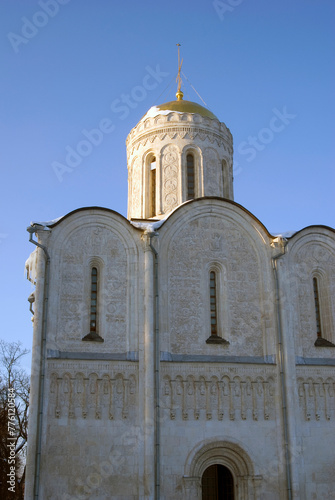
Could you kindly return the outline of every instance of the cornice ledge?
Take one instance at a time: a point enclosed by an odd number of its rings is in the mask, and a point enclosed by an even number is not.
[[[231,136],[231,132],[223,122],[198,115],[199,114],[179,113],[172,112],[167,115],[159,115],[155,117],[148,117],[145,121],[141,121],[130,131],[125,143],[127,144],[132,141],[135,135],[146,133],[147,130],[160,128],[161,127],[166,127],[166,125],[177,126],[193,125],[213,129],[219,133],[223,133]],[[171,119],[172,115],[174,119]]]
[[[202,129],[198,130],[190,127],[187,131],[183,125],[182,129],[177,129],[169,128],[161,130],[157,130],[157,129],[142,135],[135,140],[131,145],[132,149],[131,154],[140,147],[145,145],[149,140],[152,144],[156,139],[163,140],[168,136],[172,140],[177,138],[184,139],[188,135],[188,139],[194,140],[197,136],[202,141],[208,139],[212,145],[215,141],[219,147],[223,147],[226,152],[233,155],[233,150],[232,146],[229,142],[229,138],[211,131]]]

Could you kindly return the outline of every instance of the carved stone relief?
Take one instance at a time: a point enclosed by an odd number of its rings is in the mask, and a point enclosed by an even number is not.
[[[76,419],[121,419],[134,418],[137,412],[138,398],[138,387],[136,374],[130,373],[86,373],[80,372],[72,373],[53,372],[50,377],[49,402],[49,406],[48,411],[49,415],[57,418],[64,417]]]
[[[222,170],[222,168],[219,159],[215,150],[211,148],[206,148],[204,152],[204,165],[205,187],[205,196],[223,196]]]
[[[219,376],[213,375],[179,374],[171,375],[165,374],[162,379],[161,390],[161,407],[164,414],[172,420],[269,420],[275,419],[275,376],[261,376],[256,374],[249,376],[220,372]]]
[[[168,145],[163,151],[162,163],[163,185],[163,213],[169,212],[175,208],[178,204],[178,154],[176,146]]]
[[[320,421],[318,420],[329,421],[335,419],[335,377],[306,376],[308,377],[300,377],[297,379],[298,385],[298,389],[299,403],[302,419],[308,421]]]
[[[133,140],[133,142],[127,141],[128,154],[134,154],[140,147],[144,147],[148,141],[154,142],[158,138],[163,141],[167,135],[175,140],[186,139],[194,140],[198,139],[202,141],[208,140],[210,143],[219,147],[223,147],[226,152],[232,154],[233,152],[230,133],[225,132],[219,133],[216,131],[211,131],[195,126],[178,126],[162,127],[163,124],[158,124],[158,127],[154,130],[149,131],[145,134],[139,134],[137,139]]]
[[[260,278],[262,274],[259,269],[258,257],[248,238],[229,221],[214,216],[201,218],[184,225],[181,231],[176,232],[169,245],[168,266],[168,301],[169,307],[168,316],[171,347],[172,352],[196,352],[203,353],[204,342],[209,335],[206,312],[206,297],[207,284],[204,270],[212,263],[221,263],[226,269],[225,281],[223,285],[226,289],[226,298],[229,309],[231,338],[242,354],[262,355],[263,329],[262,320],[265,316],[262,307],[261,287]]]
[[[300,248],[292,265],[292,271],[290,275],[290,279],[293,287],[297,287],[297,314],[299,323],[300,341],[303,355],[307,357],[317,355],[324,356],[322,352],[315,352],[314,343],[317,337],[314,295],[312,277],[312,273],[316,273],[318,280],[322,330],[322,337],[334,343],[334,337],[333,333],[334,327],[332,309],[334,307],[333,298],[335,294],[335,261],[335,255],[326,247],[320,243],[315,242],[307,244]]]
[[[131,175],[131,184],[132,188],[131,197],[131,203],[132,207],[131,209],[132,217],[137,218],[141,218],[141,198],[142,176],[140,160],[137,157],[132,164]]]
[[[123,243],[117,235],[107,228],[103,226],[96,225],[78,229],[69,238],[62,253],[59,299],[59,306],[57,332],[59,338],[68,341],[79,341],[88,333],[89,323],[90,297],[90,274],[89,263],[91,259],[98,258],[104,263],[99,276],[100,286],[98,300],[98,310],[100,325],[100,335],[108,342],[113,341],[113,346],[124,342],[126,332],[127,302],[127,259]],[[69,253],[74,258],[69,260]],[[86,343],[82,348],[86,349]]]

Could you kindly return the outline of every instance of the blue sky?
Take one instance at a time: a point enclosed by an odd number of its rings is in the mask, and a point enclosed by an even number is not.
[[[0,4],[0,50],[1,64],[0,87],[1,166],[2,182],[0,225],[2,339],[22,341],[25,347],[31,348],[32,330],[27,298],[33,289],[24,276],[24,262],[34,248],[29,242],[26,227],[33,221],[51,220],[82,206],[106,206],[126,215],[127,197],[126,136],[152,105],[172,100],[176,91],[177,55],[176,43],[180,42],[184,74],[209,107],[230,129],[234,137],[235,199],[259,218],[272,233],[297,230],[315,223],[334,227],[334,143],[335,89],[334,41],[335,3],[331,0],[283,0],[277,3],[266,0],[204,0],[156,2],[146,0],[122,2],[102,0],[2,0]],[[96,144],[86,150],[82,142],[97,127],[103,127],[103,133],[94,136]],[[184,98],[202,103],[185,77]],[[71,163],[68,153],[78,150],[81,154]]]

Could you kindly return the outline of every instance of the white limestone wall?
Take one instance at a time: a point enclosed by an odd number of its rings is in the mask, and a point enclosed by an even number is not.
[[[293,499],[332,498],[335,487],[334,476],[335,457],[334,448],[331,444],[335,429],[335,347],[319,347],[314,345],[317,338],[313,280],[314,275],[318,277],[320,298],[320,309],[323,332],[329,340],[333,340],[334,304],[334,294],[335,276],[334,272],[335,238],[334,232],[328,228],[317,226],[304,229],[289,239],[285,254],[278,262],[280,289],[280,298],[283,338],[287,402],[290,462],[293,484]]]
[[[285,471],[283,453],[280,390],[275,366],[253,365],[239,365],[230,363],[164,362],[161,367],[161,425],[162,499],[173,498],[201,498],[201,491],[198,486],[196,497],[194,492],[189,496],[185,492],[188,484],[200,484],[202,474],[207,467],[213,463],[221,463],[229,467],[233,474],[236,491],[241,491],[237,499],[264,498],[284,499],[285,485]],[[196,446],[199,451],[199,456],[193,467],[198,473],[190,472],[192,451]],[[243,493],[242,484],[247,476],[253,484]],[[245,462],[244,453],[249,456],[250,463],[248,470],[244,469]],[[219,442],[224,442],[231,448],[231,452],[227,451]]]
[[[39,232],[39,241],[46,245],[50,256],[50,278],[48,300],[48,312],[41,434],[40,469],[36,471],[35,462],[38,451],[35,440],[37,431],[39,384],[42,375],[39,354],[42,332],[44,273],[43,253],[39,261],[35,309],[34,334],[36,347],[33,353],[33,365],[37,368],[32,381],[32,403],[28,452],[26,500],[35,498],[33,490],[36,475],[39,475],[39,498],[44,500],[76,500],[80,498],[95,498],[99,500],[110,498],[128,499],[147,498],[151,490],[150,478],[144,470],[142,464],[150,471],[153,467],[152,419],[145,420],[148,397],[144,396],[146,381],[153,371],[144,334],[145,325],[143,304],[145,287],[143,276],[138,270],[145,268],[140,232],[134,228],[122,217],[109,210],[95,209],[83,209],[70,214],[52,228]],[[86,342],[81,339],[89,332],[90,270],[93,264],[99,269],[99,333],[105,342]]]
[[[321,499],[333,500],[335,488],[334,474],[335,460],[333,443],[334,441],[334,425],[324,420],[323,421],[311,423],[302,421],[300,429],[299,447],[296,454],[303,453],[303,464],[300,469],[300,486],[301,498],[308,500]]]
[[[332,498],[335,486],[334,476],[335,456],[334,447],[332,446],[335,429],[335,366],[326,366],[326,358],[320,359],[316,365],[301,365],[296,367],[296,390],[297,394],[296,423],[296,445],[293,449],[293,461],[299,465],[299,477],[301,498],[311,500],[315,498]]]
[[[161,489],[161,500],[167,500],[172,498],[178,500],[201,500],[201,477],[206,468],[213,463],[220,463],[229,467],[233,475],[235,487],[235,498],[239,500],[253,500],[268,499],[281,500],[285,498],[285,474],[278,444],[279,440],[275,423],[266,423],[261,433],[259,424],[255,422],[238,425],[239,433],[235,422],[203,422],[201,427],[198,422],[190,421],[187,425],[179,426],[174,422],[166,425],[162,432],[162,465],[163,469]],[[186,466],[189,460],[189,456],[196,445],[200,448],[205,448],[208,442],[212,442],[210,448],[199,460],[197,476],[189,475]],[[239,455],[240,449],[249,456],[254,468],[253,473],[242,473],[243,467],[239,467],[241,460],[243,463],[243,454]],[[238,450],[231,458],[224,446],[220,446],[220,442],[229,443],[230,447]]]
[[[143,436],[143,426],[139,417],[141,406],[139,398],[138,364],[134,362],[100,361],[48,360],[48,373],[45,397],[45,410],[43,430],[41,464],[40,498],[51,500],[86,498],[104,499],[109,498],[136,499],[140,488],[139,471],[139,462],[144,459],[141,455],[141,436]]]
[[[45,285],[46,257],[42,249],[37,249],[36,274],[34,272],[34,281],[36,278],[36,288],[34,292],[35,297],[35,301],[33,305],[34,314],[33,319],[33,332],[32,359],[30,383],[29,408],[29,413],[28,432],[29,440],[27,448],[26,478],[25,487],[25,498],[29,500],[34,498],[34,490],[36,466],[36,457],[38,448],[39,408],[39,403],[40,395],[39,390],[41,382],[42,337],[43,325],[43,313],[45,294]],[[49,235],[46,232],[42,241],[45,244]]]
[[[53,350],[90,352],[93,345],[89,342],[83,342],[82,338],[90,332],[90,319],[91,269],[94,265],[98,270],[98,333],[104,339],[104,343],[94,343],[94,349],[101,353],[124,353],[138,350],[138,296],[137,291],[139,284],[139,232],[130,225],[123,217],[108,210],[83,210],[69,216],[52,229],[52,238],[50,246],[51,270],[50,282],[51,294],[49,302],[51,320],[48,326],[48,348]]]
[[[322,337],[335,344],[335,233],[331,229],[320,227],[312,227],[302,230],[290,239],[287,248],[287,257],[290,274],[287,280],[291,295],[289,300],[293,307],[287,309],[290,314],[291,328],[295,331],[296,355],[305,358],[330,358],[335,359],[335,348],[313,346],[317,338],[316,325],[316,318],[313,285],[313,277],[318,278],[319,297]]]
[[[161,410],[162,498],[201,498],[200,480],[205,468],[212,463],[221,463],[233,470],[237,499],[267,498],[284,499],[286,490],[281,383],[278,368],[278,343],[275,301],[275,286],[271,258],[280,251],[276,242],[256,219],[236,204],[217,199],[206,199],[188,203],[175,212],[158,230],[159,234],[155,241],[159,251],[159,272],[160,336],[162,356],[167,361],[161,363]],[[194,446],[205,446],[207,441],[221,441],[250,453],[250,460],[254,469],[242,472],[241,451],[234,451],[228,461],[226,449],[208,448],[206,463],[196,477],[188,477],[185,471],[188,456]],[[221,324],[219,332],[230,344],[207,344],[206,339],[210,336],[209,293],[209,271],[214,268],[219,279],[218,293],[219,297],[218,319]],[[184,469],[184,478],[179,474]]]

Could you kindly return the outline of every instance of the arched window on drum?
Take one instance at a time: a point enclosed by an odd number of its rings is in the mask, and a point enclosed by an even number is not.
[[[192,153],[188,153],[186,157],[186,188],[187,192],[186,199],[190,200],[195,198],[195,161],[194,156]]]

